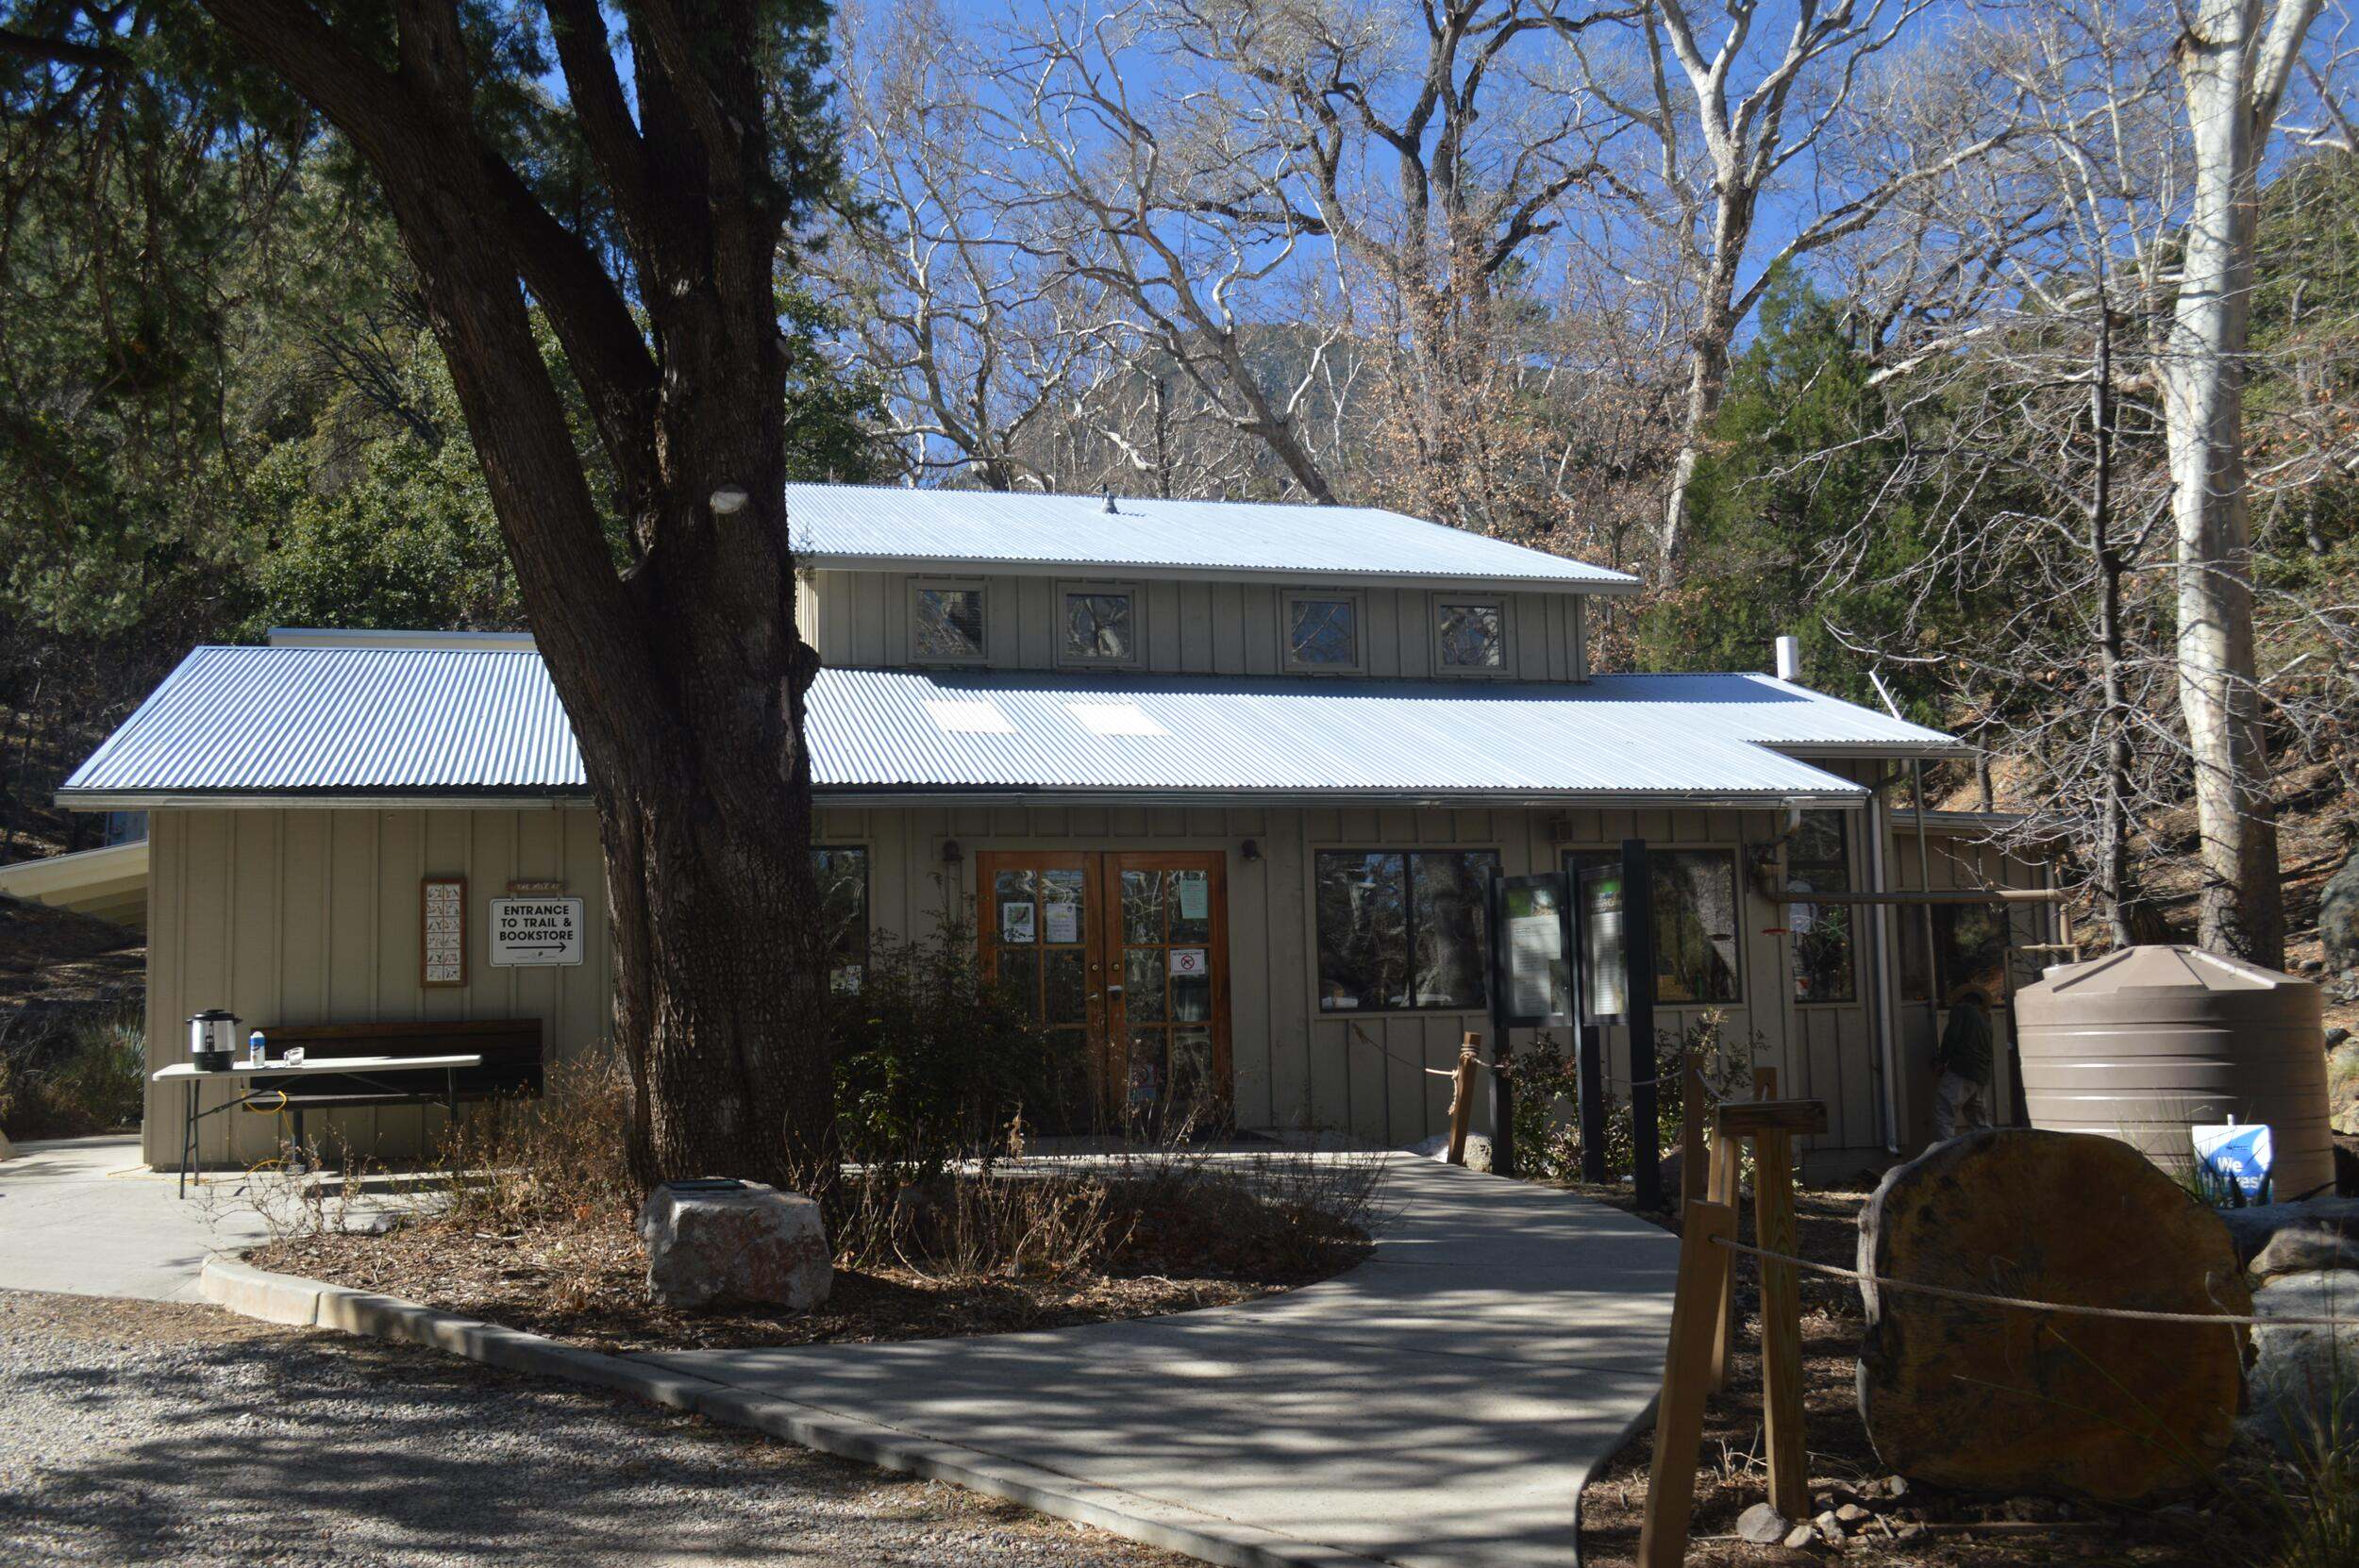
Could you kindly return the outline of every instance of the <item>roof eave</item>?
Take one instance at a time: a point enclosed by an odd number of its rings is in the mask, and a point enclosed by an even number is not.
[[[1243,579],[1484,592],[1535,592],[1577,594],[1627,595],[1639,592],[1640,580],[1624,575],[1597,578],[1480,575],[1475,574],[1362,572],[1310,567],[1193,566],[1129,562],[912,556],[837,552],[808,552],[795,555],[797,567],[809,570],[881,571],[956,576],[1029,575],[1095,580],[1113,579],[1217,582]]]

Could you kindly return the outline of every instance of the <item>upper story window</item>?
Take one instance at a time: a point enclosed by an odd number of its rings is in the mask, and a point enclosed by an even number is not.
[[[1128,585],[1083,585],[1064,589],[1058,655],[1062,662],[1126,666],[1138,662],[1140,652],[1138,596]]]
[[[912,640],[913,656],[919,660],[981,660],[987,652],[985,593],[980,585],[920,581],[912,586]]]
[[[1498,599],[1439,597],[1434,600],[1437,660],[1444,674],[1501,675],[1507,672],[1507,618],[1505,605]]]
[[[1286,664],[1293,670],[1351,673],[1361,669],[1359,596],[1351,593],[1298,592],[1286,596]]]

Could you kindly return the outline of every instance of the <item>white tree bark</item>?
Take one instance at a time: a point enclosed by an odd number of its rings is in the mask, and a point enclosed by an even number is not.
[[[2183,254],[2183,277],[2165,365],[2165,409],[2177,534],[2178,645],[2181,702],[2193,762],[2203,876],[2199,939],[2204,948],[2276,967],[2284,962],[2284,919],[2267,759],[2260,713],[2243,407],[2255,259],[2260,163],[2273,116],[2320,0],[2278,0],[2265,21],[2265,0],[2200,0],[2175,52],[2191,135],[2194,190]]]

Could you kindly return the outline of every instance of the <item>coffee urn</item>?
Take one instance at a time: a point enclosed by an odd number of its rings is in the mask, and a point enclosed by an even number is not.
[[[188,1020],[192,1065],[202,1072],[225,1071],[231,1066],[241,1023],[236,1015],[223,1009],[211,1009],[194,1013]]]

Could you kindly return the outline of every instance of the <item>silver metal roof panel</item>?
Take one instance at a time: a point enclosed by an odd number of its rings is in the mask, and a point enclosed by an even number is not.
[[[1277,576],[1329,580],[1483,583],[1568,592],[1634,592],[1638,579],[1614,571],[1388,510],[1362,508],[1119,498],[1110,514],[1104,497],[795,483],[786,488],[790,538],[803,563],[818,567],[995,572],[1119,573],[1155,575]]]
[[[1628,795],[1739,800],[1858,797],[1863,790],[1783,753],[1790,751],[1928,752],[1955,746],[1946,737],[1762,676],[1605,676],[1586,684],[1491,684],[1225,676],[1099,676],[1058,673],[823,670],[808,702],[815,782],[823,791],[902,795],[945,792],[1570,797]],[[587,781],[567,721],[538,654],[405,648],[209,647],[198,648],[62,786],[61,802],[94,807],[176,799],[580,797]]]

